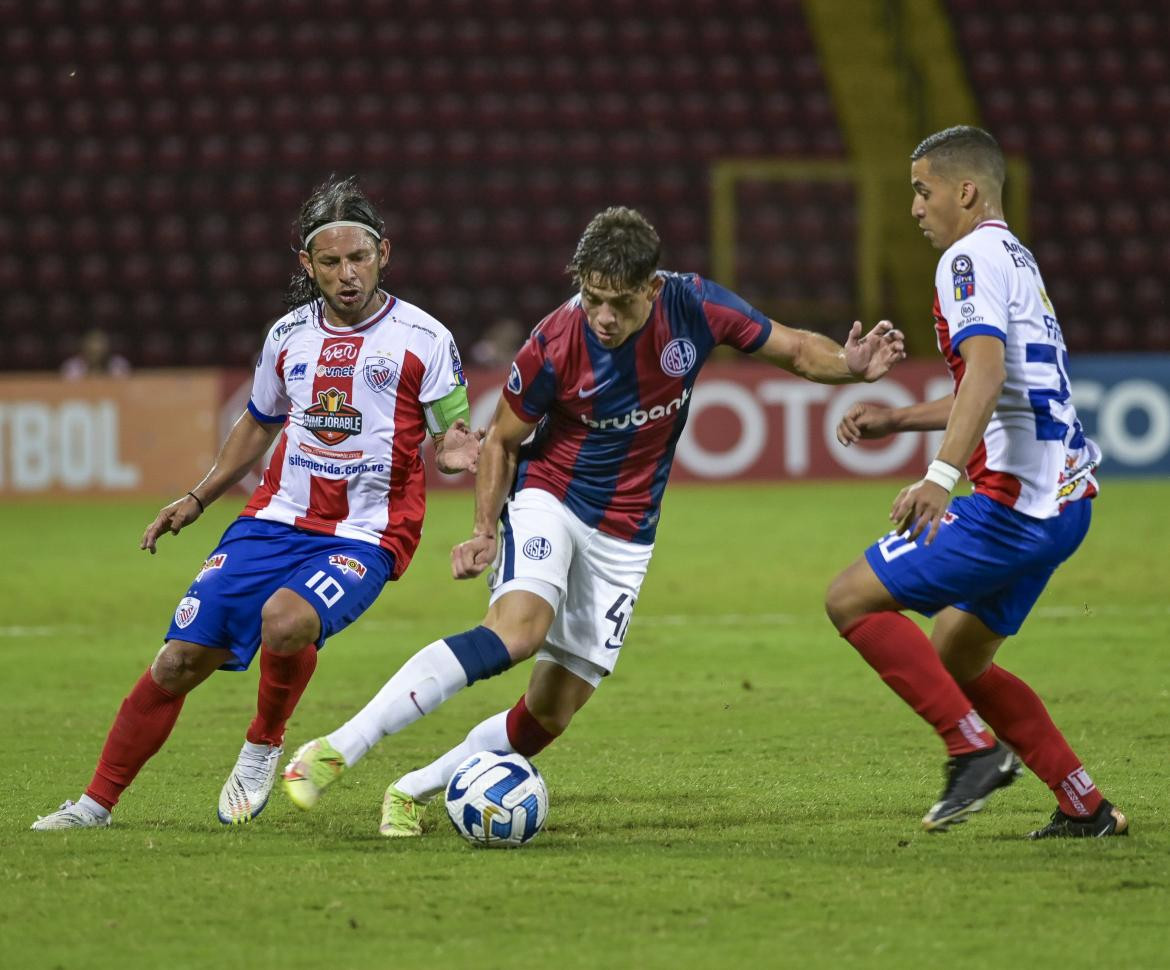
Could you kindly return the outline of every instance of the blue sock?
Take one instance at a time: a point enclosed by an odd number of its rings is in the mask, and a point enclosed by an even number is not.
[[[463,633],[452,636],[444,637],[444,641],[448,646],[465,671],[468,685],[480,680],[487,679],[512,667],[512,660],[499,636],[491,630],[481,625]]]

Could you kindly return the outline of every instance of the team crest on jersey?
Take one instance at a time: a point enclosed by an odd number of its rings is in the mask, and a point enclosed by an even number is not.
[[[338,568],[344,574],[351,572],[355,573],[359,579],[364,579],[367,571],[366,565],[360,561],[350,556],[339,554],[329,556],[329,564]]]
[[[307,363],[301,362],[294,365],[289,372],[287,381],[289,382],[302,380],[306,377]]]
[[[367,385],[375,392],[381,392],[392,384],[398,374],[398,363],[388,356],[379,355],[370,357],[366,359],[363,370],[363,376]]]
[[[304,427],[320,440],[330,446],[335,445],[350,436],[360,434],[362,429],[362,413],[346,403],[347,393],[334,388],[330,388],[326,391],[317,392],[318,403],[304,411]]]
[[[213,570],[221,569],[225,563],[227,558],[227,554],[219,553],[206,559],[195,578],[194,582],[201,582],[207,573]]]
[[[676,338],[667,343],[662,352],[660,362],[663,372],[672,377],[681,377],[688,373],[694,365],[697,359],[697,351],[692,341],[686,338]]]
[[[520,371],[517,364],[513,361],[511,367],[507,384],[507,388],[511,393],[516,394],[521,393],[522,387],[522,381]]]
[[[175,624],[181,629],[188,627],[195,619],[199,611],[201,604],[199,599],[191,596],[187,596],[180,601],[174,615]]]
[[[552,547],[550,541],[543,537],[537,536],[527,540],[522,548],[524,555],[528,558],[535,560],[542,560],[548,558],[552,551]]]
[[[453,374],[458,385],[466,386],[467,383],[461,359],[454,341],[449,341],[449,351],[452,363]]]
[[[959,300],[969,299],[975,295],[975,279],[972,261],[967,255],[959,254],[953,260],[951,266],[954,290],[954,299]]]

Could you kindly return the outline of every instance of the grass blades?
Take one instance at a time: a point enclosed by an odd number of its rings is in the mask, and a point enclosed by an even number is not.
[[[8,569],[0,621],[10,759],[0,814],[0,964],[20,968],[473,966],[480,967],[999,967],[1086,962],[1117,967],[1164,966],[1170,939],[1170,832],[1166,812],[1170,702],[1166,552],[1170,539],[1165,483],[1106,481],[1086,546],[1060,570],[1027,625],[1001,652],[1002,663],[1034,685],[1103,791],[1133,819],[1130,839],[1032,844],[1021,838],[1055,807],[1050,793],[1030,774],[994,797],[982,815],[944,835],[926,836],[917,824],[942,787],[942,746],[832,630],[820,606],[826,583],[887,527],[885,514],[900,482],[673,488],[667,495],[658,545],[616,673],[538,763],[549,784],[548,828],[529,846],[514,852],[473,851],[454,834],[439,803],[429,807],[424,839],[387,841],[375,832],[384,785],[460,740],[477,721],[514,703],[525,687],[529,664],[465,692],[355,765],[312,814],[298,813],[277,790],[259,821],[239,830],[218,825],[215,804],[254,708],[256,672],[218,675],[191,695],[171,739],[124,797],[110,830],[31,834],[31,820],[81,793],[120,700],[157,650],[174,606],[240,503],[222,500],[189,533],[163,539],[154,558],[135,548],[155,503],[11,503],[0,508]],[[486,606],[485,584],[451,582],[446,557],[471,520],[469,495],[433,495],[423,545],[410,571],[354,627],[331,640],[286,738],[286,752],[346,720],[419,646],[477,624]]]

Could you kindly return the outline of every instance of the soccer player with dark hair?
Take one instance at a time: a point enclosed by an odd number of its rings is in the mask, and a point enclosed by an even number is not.
[[[1017,755],[1051,788],[1059,804],[1048,825],[1031,833],[1032,838],[1125,835],[1129,822],[1097,789],[1032,688],[993,661],[1004,640],[1018,631],[1055,569],[1078,548],[1089,527],[1100,449],[1084,434],[1070,397],[1067,348],[1036,261],[1003,221],[1004,157],[993,137],[981,129],[959,125],[924,139],[911,156],[912,214],[928,240],[942,252],[936,272],[934,314],[938,346],[954,379],[955,393],[939,400],[896,409],[859,403],[841,421],[837,435],[844,444],[906,431],[946,430],[941,444],[923,479],[900,491],[889,515],[897,526],[836,578],[827,592],[826,609],[834,625],[895,692],[938,732],[949,754],[946,789],[921,822],[927,831],[941,831],[979,811],[993,791],[1011,783],[1020,771]],[[936,618],[930,638],[902,612],[908,609]],[[950,498],[964,468],[975,494]]]
[[[419,448],[426,430],[435,438],[438,468],[449,473],[476,468],[480,440],[465,423],[469,413],[464,376],[452,336],[436,319],[379,288],[390,250],[383,221],[353,179],[330,179],[305,202],[298,220],[300,270],[289,291],[291,311],[274,324],[262,348],[247,408],[227,436],[209,473],[181,498],[162,509],[145,531],[140,546],[154,554],[159,536],[180,533],[244,476],[277,440],[271,462],[250,500],[203,564],[177,607],[163,647],[121,704],[89,786],[81,797],[33,824],[35,831],[106,826],[122,793],[167,738],[180,713],[185,696],[218,669],[245,670],[260,650],[258,707],[238,759],[219,796],[218,817],[225,824],[247,823],[264,808],[276,776],[286,723],[308,683],[327,638],[348,626],[370,606],[386,582],[403,575],[419,541],[425,506],[425,484]]]
[[[482,749],[503,750],[534,756],[561,734],[617,661],[653,548],[662,497],[697,375],[714,347],[724,343],[822,384],[878,379],[904,354],[902,335],[883,320],[864,338],[856,321],[843,348],[828,338],[773,322],[733,293],[696,275],[659,271],[660,239],[645,218],[632,209],[615,207],[598,214],[586,228],[568,268],[579,292],[539,323],[517,355],[483,444],[475,490],[476,506],[472,536],[452,550],[452,569],[457,578],[476,577],[492,565],[488,614],[475,628],[435,641],[411,657],[365,708],[339,729],[301,747],[283,773],[285,789],[298,807],[312,809],[324,789],[384,736],[398,732],[474,682],[536,656],[528,688],[512,709],[500,712],[472,729],[463,742],[431,764],[394,782],[385,794],[380,832],[389,837],[421,834],[421,806],[443,789],[461,760]]]

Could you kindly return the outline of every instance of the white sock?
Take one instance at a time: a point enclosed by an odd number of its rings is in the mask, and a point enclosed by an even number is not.
[[[86,811],[103,820],[111,815],[110,811],[90,797],[83,793],[79,798],[76,804],[81,807]]]
[[[505,710],[485,720],[471,730],[464,741],[425,767],[409,773],[394,783],[397,788],[421,802],[426,802],[445,789],[456,768],[469,756],[485,750],[499,750],[511,752],[513,749],[508,739],[506,725],[508,711]]]
[[[467,677],[463,667],[444,640],[438,640],[423,648],[410,658],[367,705],[343,726],[327,736],[327,740],[344,758],[348,766],[355,764],[382,738],[399,731],[433,710],[467,685]]]
[[[242,759],[246,757],[252,761],[263,761],[267,759],[273,747],[266,743],[255,743],[245,740],[239,758]]]

